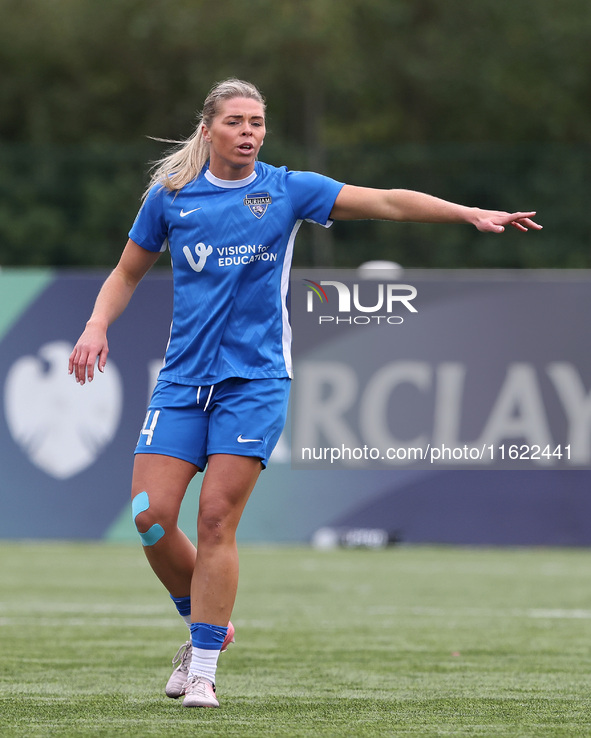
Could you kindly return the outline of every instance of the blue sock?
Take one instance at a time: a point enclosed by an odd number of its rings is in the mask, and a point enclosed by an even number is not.
[[[213,625],[201,622],[199,623],[192,623],[190,627],[191,633],[192,647],[210,650],[221,650],[223,642],[227,634],[228,628],[223,626]]]
[[[200,622],[191,624],[192,658],[188,677],[197,676],[207,678],[214,686],[218,659],[228,628],[223,626],[218,626]]]
[[[178,598],[171,595],[170,596],[175,604],[178,612],[185,622],[189,628],[190,627],[191,605],[191,600],[190,596],[182,597]]]

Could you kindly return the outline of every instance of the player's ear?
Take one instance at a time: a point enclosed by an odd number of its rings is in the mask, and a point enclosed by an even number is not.
[[[211,136],[208,129],[205,124],[201,124],[201,130],[203,138],[207,143],[211,143]]]

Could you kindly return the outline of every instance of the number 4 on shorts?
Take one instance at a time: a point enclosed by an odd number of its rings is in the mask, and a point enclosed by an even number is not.
[[[148,409],[143,427],[139,436],[143,435],[147,436],[146,441],[147,446],[151,445],[154,431],[161,411],[157,410],[153,411],[152,419],[150,424],[150,418],[152,411]]]

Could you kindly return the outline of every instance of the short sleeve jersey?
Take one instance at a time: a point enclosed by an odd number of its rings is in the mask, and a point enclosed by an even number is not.
[[[174,288],[174,304],[170,338],[160,378],[182,384],[207,385],[232,377],[253,378],[292,377],[291,348],[291,330],[288,319],[287,298],[294,242],[299,227],[305,219],[328,227],[330,213],[343,184],[321,175],[309,172],[296,172],[256,162],[253,174],[246,179],[237,181],[218,180],[206,167],[197,178],[175,193],[157,185],[152,188],[129,233],[129,237],[144,249],[157,252],[169,247],[172,261]]]

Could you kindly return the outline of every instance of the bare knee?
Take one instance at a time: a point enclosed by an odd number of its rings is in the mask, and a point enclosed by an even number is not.
[[[200,546],[207,545],[215,546],[234,541],[237,525],[233,512],[232,507],[214,506],[199,510],[197,526],[198,532],[198,542]]]

